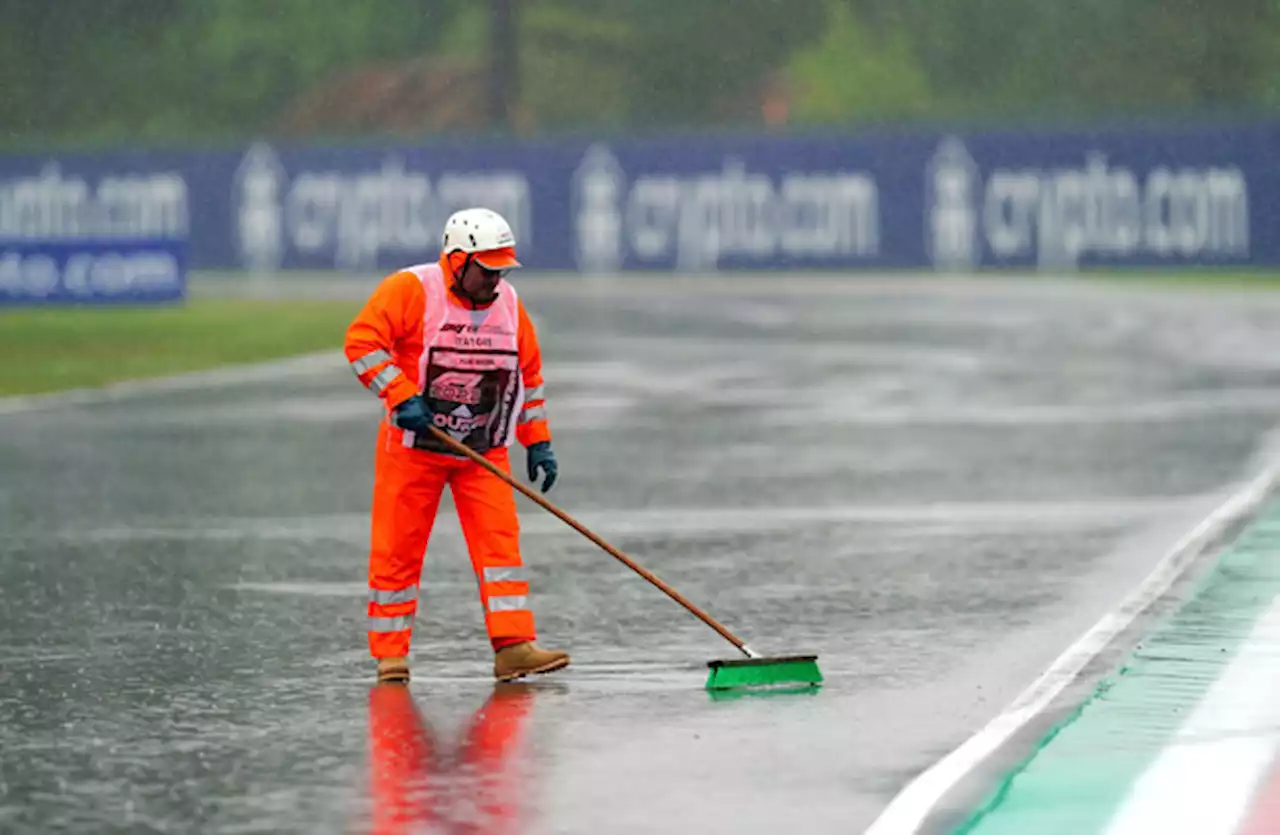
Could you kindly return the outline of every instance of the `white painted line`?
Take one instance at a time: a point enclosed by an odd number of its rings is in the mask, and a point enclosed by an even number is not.
[[[175,375],[119,382],[101,387],[77,389],[46,394],[0,398],[0,416],[29,412],[69,405],[81,405],[109,402],[143,394],[168,393],[275,380],[283,376],[301,376],[339,370],[347,366],[345,356],[339,351],[324,351],[267,362],[227,366]]]
[[[884,408],[866,399],[874,390],[857,397],[835,395],[823,399],[823,406],[772,410],[759,420],[767,425],[781,427],[801,427],[821,425],[872,426],[993,426],[1036,427],[1066,425],[1115,425],[1135,423],[1173,422],[1222,414],[1231,415],[1251,412],[1273,414],[1280,409],[1280,394],[1273,390],[1225,390],[1123,404],[1080,404],[1010,405],[989,408],[958,406],[955,400],[944,403],[923,403],[916,407]],[[748,393],[729,392],[710,396],[720,405],[740,403],[747,405],[764,401],[784,402],[786,391],[769,392],[753,389]]]
[[[1190,835],[1228,835],[1236,829],[1249,808],[1256,785],[1269,771],[1280,736],[1280,652],[1280,597],[1276,598],[1254,627],[1236,655],[1183,724],[1173,744],[1165,748],[1132,787],[1127,798],[1105,831],[1107,835],[1141,835],[1145,833],[1186,833]]]
[[[921,774],[896,795],[870,827],[866,835],[904,835],[917,832],[938,802],[980,763],[1053,702],[1054,698],[1079,675],[1080,671],[1135,620],[1137,616],[1169,589],[1199,553],[1222,529],[1251,512],[1265,498],[1280,477],[1280,462],[1271,462],[1263,472],[1176,543],[1138,587],[1113,611],[1106,615],[1054,661],[1052,665],[994,719],[972,737]]]
[[[369,597],[369,588],[367,584],[356,582],[305,582],[301,581],[291,582],[246,582],[232,583],[225,587],[237,591],[253,591],[277,594],[324,597]]]
[[[694,536],[724,533],[769,532],[816,524],[887,524],[909,529],[911,537],[953,534],[957,531],[988,530],[1007,532],[1031,530],[1077,531],[1098,526],[1110,526],[1185,509],[1208,500],[1202,496],[1105,499],[1076,502],[987,502],[898,505],[855,504],[812,507],[783,507],[735,508],[686,506],[677,508],[597,508],[577,512],[583,523],[610,536]],[[23,533],[0,529],[0,541],[12,538],[84,542],[237,540],[244,539],[311,541],[317,538],[340,539],[367,537],[368,514],[363,512],[284,517],[243,517],[199,520],[199,525],[141,526],[41,529]],[[543,535],[570,531],[560,519],[537,513],[522,521],[521,530],[525,535]],[[444,528],[433,531],[433,539],[462,535],[455,529]]]

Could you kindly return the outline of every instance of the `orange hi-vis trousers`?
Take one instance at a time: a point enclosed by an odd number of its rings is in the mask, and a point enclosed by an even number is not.
[[[513,488],[479,465],[467,459],[405,447],[390,436],[392,432],[385,421],[380,424],[376,454],[369,573],[368,635],[371,654],[376,658],[408,655],[424,558],[441,497],[446,486],[451,488],[477,582],[487,630],[494,649],[523,640],[536,640],[534,617],[528,606],[528,583],[519,548],[519,526]],[[505,472],[511,472],[507,448],[494,448],[484,456]]]

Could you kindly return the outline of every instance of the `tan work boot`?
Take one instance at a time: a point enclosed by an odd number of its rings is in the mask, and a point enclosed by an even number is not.
[[[377,679],[380,683],[395,682],[408,682],[410,677],[407,657],[401,656],[392,656],[378,659]]]
[[[500,681],[507,681],[531,674],[545,673],[565,667],[571,662],[568,654],[558,650],[544,650],[538,647],[532,642],[524,642],[503,648],[495,654],[494,675]]]

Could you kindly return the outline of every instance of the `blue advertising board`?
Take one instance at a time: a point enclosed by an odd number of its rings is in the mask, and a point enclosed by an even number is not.
[[[383,271],[436,258],[443,219],[457,208],[484,204],[506,215],[516,231],[522,261],[531,269],[599,271],[644,270],[930,269],[967,271],[995,267],[1068,270],[1083,266],[1280,265],[1280,239],[1267,233],[1280,221],[1280,173],[1274,163],[1280,124],[1228,128],[948,134],[858,134],[815,136],[702,136],[640,140],[393,144],[314,148],[255,143],[232,151],[0,157],[0,241],[188,240],[190,268],[237,270],[309,269]]]
[[[138,304],[176,301],[186,297],[186,247],[182,241],[167,239],[154,241],[136,240],[24,241],[0,242],[0,305],[96,304]]]

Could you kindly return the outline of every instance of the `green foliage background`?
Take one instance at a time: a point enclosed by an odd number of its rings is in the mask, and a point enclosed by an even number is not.
[[[772,78],[789,92],[788,129],[939,122],[1072,124],[1111,120],[1268,117],[1280,107],[1280,0],[765,0],[517,0],[520,126],[525,134],[759,128],[761,88]],[[7,146],[219,144],[280,133],[284,112],[317,86],[353,69],[446,59],[482,75],[487,64],[490,3],[460,0],[85,0],[0,0],[0,123]]]

